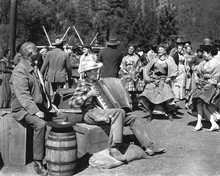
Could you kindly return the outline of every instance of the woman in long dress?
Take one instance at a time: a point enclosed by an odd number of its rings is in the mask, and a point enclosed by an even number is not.
[[[140,78],[140,74],[142,67],[141,61],[139,56],[135,53],[135,46],[131,45],[128,49],[128,55],[124,56],[121,63],[120,68],[119,74],[123,84],[124,84],[125,88],[130,92],[137,91],[143,91],[143,86],[144,86],[142,81]]]
[[[130,94],[132,100],[133,108],[134,109],[138,109],[138,100],[139,94],[143,91],[144,83],[142,79],[141,78],[142,64],[140,56],[135,53],[136,48],[134,45],[130,45],[128,49],[128,54],[122,58],[122,62],[121,63],[119,72],[119,76],[123,84],[126,89]]]
[[[174,95],[171,86],[171,82],[178,74],[177,66],[176,65],[172,57],[168,55],[167,56],[167,52],[168,46],[165,44],[160,44],[158,47],[158,55],[152,60],[143,68],[143,72],[144,80],[146,83],[143,93],[140,95],[139,99],[139,107],[150,114],[150,119],[152,119],[152,114],[155,107],[162,106],[168,116],[169,120],[173,120],[173,114],[176,109],[176,105],[173,100],[174,100]]]
[[[216,102],[219,102],[219,95],[217,86],[218,86],[220,78],[220,65],[219,58],[213,57],[213,56],[217,54],[217,50],[214,46],[210,45],[202,45],[203,53],[205,57],[205,58],[198,66],[196,70],[195,75],[196,86],[192,92],[192,93],[189,98],[189,105],[191,109],[197,112],[197,122],[195,128],[194,126],[194,131],[198,131],[202,129],[203,127],[202,122],[202,118],[203,118],[210,121],[211,122],[211,126],[209,130],[206,131],[214,131],[219,130],[219,125],[215,122],[220,119],[220,114],[218,113],[219,107]]]
[[[192,74],[191,74],[192,72],[191,71],[190,64],[194,56],[194,53],[192,51],[192,47],[190,46],[188,46],[184,49],[186,50],[184,55],[185,61],[186,78],[186,82],[185,91],[186,96],[187,96],[191,89]]]
[[[0,86],[0,108],[10,108],[11,102],[11,90],[9,82],[12,73],[13,67],[12,63],[10,61],[10,50],[8,49],[6,49],[3,55],[5,57],[1,60],[0,61],[0,70],[1,74],[0,75],[1,79]]]
[[[80,56],[80,60],[78,70],[80,77],[80,79],[83,79],[83,75],[85,74],[82,73],[84,68],[83,69],[84,62],[91,61],[95,61],[97,60],[97,56],[96,55],[92,53],[91,49],[92,49],[90,45],[84,45],[82,48],[82,52],[84,53]]]
[[[186,75],[187,77],[186,68],[186,59],[184,58],[183,51],[183,45],[178,45],[177,51],[178,52],[174,54],[174,58],[177,57],[178,57],[178,61],[177,65],[178,69],[178,75],[174,81],[172,86],[175,97],[178,101],[185,99],[186,94]]]

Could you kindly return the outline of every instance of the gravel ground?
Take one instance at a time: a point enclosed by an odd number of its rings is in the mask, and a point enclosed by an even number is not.
[[[178,114],[174,119],[174,121],[170,121],[164,117],[157,117],[150,122],[143,120],[143,124],[154,144],[166,148],[166,153],[160,155],[156,155],[148,159],[137,160],[113,169],[103,170],[95,169],[88,166],[88,158],[84,157],[78,161],[75,176],[92,176],[90,175],[99,176],[124,176],[135,175],[139,176],[148,175],[158,176],[162,175],[167,176],[174,176],[178,175],[185,176],[200,176],[198,175],[211,176],[220,175],[220,169],[219,165],[220,161],[220,132],[207,132],[206,130],[211,127],[209,122],[203,121],[204,127],[202,131],[198,132],[192,132],[196,122],[196,118],[187,113],[184,109],[180,109]],[[3,167],[0,171],[0,176],[37,176],[33,169],[33,162],[23,167]],[[184,107],[182,103],[182,107]]]

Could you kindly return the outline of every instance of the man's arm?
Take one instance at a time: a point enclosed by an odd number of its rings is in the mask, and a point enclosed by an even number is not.
[[[78,85],[74,94],[71,98],[69,104],[70,107],[75,108],[80,108],[88,98],[89,98],[96,95],[96,93],[94,89],[93,88],[89,89],[86,85],[87,84],[83,81],[79,84]]]
[[[12,85],[13,89],[18,100],[21,104],[24,109],[31,115],[33,115],[40,111],[36,104],[35,103],[32,96],[30,94],[28,79],[27,75],[24,72],[16,70],[13,74]]]

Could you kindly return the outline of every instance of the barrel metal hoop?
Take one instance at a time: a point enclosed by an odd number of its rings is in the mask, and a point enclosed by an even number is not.
[[[57,147],[46,145],[47,150],[48,149],[61,151],[74,150],[78,147],[75,145],[76,146],[66,147]]]
[[[55,141],[67,141],[76,140],[76,136],[74,136],[70,138],[60,138],[49,136],[48,135],[48,140]],[[59,136],[58,135],[58,137],[59,137]]]
[[[53,173],[74,173],[75,169],[62,170],[58,171],[53,170],[49,169],[48,169],[50,174],[50,172]]]
[[[67,162],[55,162],[47,160],[45,161],[49,164],[60,165],[67,165],[71,164],[76,163],[76,160]]]
[[[58,136],[65,136],[63,137],[70,136],[75,136],[76,133],[74,132],[76,131],[65,133],[54,132],[50,131],[49,134],[49,135]]]

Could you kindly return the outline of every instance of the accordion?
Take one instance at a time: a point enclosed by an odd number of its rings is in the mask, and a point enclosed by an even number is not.
[[[100,78],[94,85],[94,87],[97,92],[97,97],[99,105],[104,109],[119,108],[123,109],[127,112],[132,110],[132,102],[130,96],[128,92],[123,85],[120,79],[118,78],[111,77],[107,78]]]

